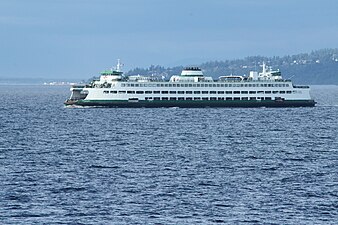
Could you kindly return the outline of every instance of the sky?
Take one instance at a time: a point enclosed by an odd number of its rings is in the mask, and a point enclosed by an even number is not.
[[[257,55],[268,56],[281,56],[302,53],[324,48],[338,48],[338,0],[172,0],[0,0],[0,78],[51,78],[84,79],[97,75],[103,70],[115,66],[118,58],[124,63],[124,72],[136,67],[148,67],[152,65],[170,66],[183,65],[195,65],[206,61],[234,59]]]

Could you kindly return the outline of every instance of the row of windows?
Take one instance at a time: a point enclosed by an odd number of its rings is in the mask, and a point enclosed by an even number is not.
[[[289,84],[281,83],[276,84],[268,83],[257,83],[259,84],[252,83],[254,84],[249,83],[235,84],[213,83],[205,84],[207,83],[195,84],[185,84],[165,83],[139,83],[122,83],[121,86],[124,87],[289,87]]]
[[[295,91],[119,91],[113,90],[115,91],[103,91],[103,93],[108,94],[108,93],[117,94],[285,94],[298,93]]]
[[[272,100],[272,98],[270,97],[250,97],[209,97],[211,98],[205,97],[193,97],[195,98],[189,97],[168,97],[146,97],[145,100]]]

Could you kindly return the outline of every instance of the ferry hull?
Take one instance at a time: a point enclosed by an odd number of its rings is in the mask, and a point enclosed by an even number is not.
[[[278,101],[268,100],[256,101],[252,100],[244,101],[246,100],[220,101],[210,101],[196,100],[188,101],[190,100],[180,101],[179,100],[173,101],[168,100],[166,101],[151,101],[145,100],[135,101],[113,100],[80,100],[76,102],[75,101],[74,105],[85,106],[108,107],[140,108],[144,107],[147,108],[172,107],[191,108],[219,107],[246,107],[244,108],[264,107],[314,107],[316,103],[314,100],[290,100]]]

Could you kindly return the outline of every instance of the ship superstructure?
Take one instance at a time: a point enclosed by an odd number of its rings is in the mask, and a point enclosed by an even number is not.
[[[69,105],[91,106],[114,107],[312,107],[316,104],[310,95],[310,90],[309,86],[298,86],[293,84],[291,80],[287,80],[283,79],[280,71],[275,71],[267,67],[263,62],[261,74],[252,70],[248,77],[244,76],[221,76],[216,80],[209,76],[205,76],[200,68],[196,67],[188,67],[183,70],[180,75],[175,75],[171,77],[169,81],[148,76],[124,76],[121,70],[121,64],[119,60],[116,69],[107,70],[102,72],[100,78],[86,85],[75,85],[71,87],[72,95],[64,104]]]

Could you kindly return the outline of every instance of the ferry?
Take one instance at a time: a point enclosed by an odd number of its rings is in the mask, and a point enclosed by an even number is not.
[[[182,70],[181,75],[174,75],[168,80],[156,78],[152,76],[143,76],[137,75],[129,76],[125,76],[121,70],[122,66],[119,59],[116,68],[101,72],[100,78],[87,84],[78,84],[71,87],[71,97],[64,102],[65,106],[88,106],[111,107],[217,107],[314,107],[316,103],[310,96],[310,90],[309,86],[294,85],[292,81],[287,79],[283,79],[280,70],[273,70],[264,63],[262,66],[262,72],[251,71],[248,76],[233,76],[235,75],[221,76],[215,81],[211,76],[205,76],[200,68],[196,67],[188,67]]]

